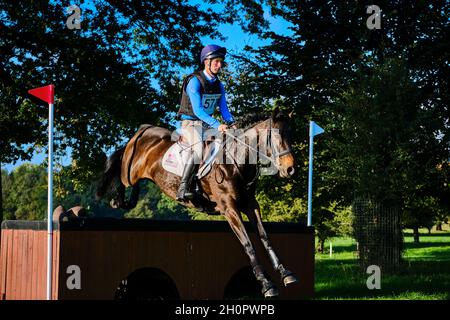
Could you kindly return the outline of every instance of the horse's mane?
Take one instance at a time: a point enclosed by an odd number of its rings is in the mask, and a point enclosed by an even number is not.
[[[260,122],[264,120],[267,120],[270,116],[271,118],[271,113],[270,113],[266,111],[261,111],[263,112],[254,112],[237,117],[235,123],[238,128],[246,130],[253,126],[255,123]]]

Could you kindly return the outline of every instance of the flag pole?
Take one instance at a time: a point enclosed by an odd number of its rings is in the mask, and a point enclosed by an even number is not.
[[[28,93],[48,103],[49,109],[48,114],[48,194],[47,217],[47,289],[46,296],[47,300],[52,300],[52,277],[53,247],[52,243],[53,231],[52,211],[53,207],[53,139],[54,105],[54,85],[48,85],[46,86],[28,90]]]
[[[325,131],[313,121],[310,121],[309,132],[309,159],[308,182],[308,207],[307,226],[312,226],[312,194],[313,174],[313,145],[314,139],[313,139],[315,135],[319,135]]]
[[[308,209],[307,226],[312,226],[312,188],[313,166],[313,123],[314,122],[310,121],[309,140],[309,160],[308,181]]]
[[[49,115],[48,138],[48,196],[47,219],[47,232],[48,230],[47,245],[47,300],[52,300],[52,258],[53,254],[52,250],[53,224],[52,214],[53,202],[53,133],[54,111],[54,104],[49,102]]]

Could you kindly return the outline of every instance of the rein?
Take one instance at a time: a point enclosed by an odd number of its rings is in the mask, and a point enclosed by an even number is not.
[[[246,190],[250,189],[250,188],[256,181],[260,174],[260,169],[258,165],[256,165],[256,173],[252,180],[246,184]],[[240,168],[236,161],[235,157],[233,157],[225,148],[225,152],[229,154],[231,159],[233,160],[233,164],[237,170],[238,173],[240,177],[244,180],[245,180],[245,178]],[[219,183],[217,180],[216,178],[216,182]]]

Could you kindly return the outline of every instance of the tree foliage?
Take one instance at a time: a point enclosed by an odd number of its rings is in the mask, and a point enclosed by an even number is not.
[[[257,191],[264,219],[278,221],[304,221],[306,217],[308,148],[308,120],[315,120],[326,132],[316,139],[313,222],[322,239],[339,234],[348,234],[349,207],[355,197],[366,196],[379,202],[394,203],[402,208],[405,223],[417,225],[429,213],[435,219],[444,220],[450,207],[449,164],[450,133],[449,128],[449,1],[380,1],[376,4],[381,8],[381,29],[370,29],[366,26],[368,1],[318,1],[212,0],[200,7],[177,1],[143,2],[110,0],[92,2],[83,6],[81,30],[69,30],[66,26],[68,1],[0,3],[0,89],[1,163],[29,158],[35,148],[46,148],[46,108],[35,106],[40,103],[26,94],[27,89],[52,82],[57,88],[56,115],[57,153],[70,148],[74,161],[65,173],[65,194],[88,192],[90,183],[104,161],[105,155],[131,135],[142,122],[165,126],[178,103],[181,75],[186,69],[197,65],[202,37],[224,39],[217,30],[222,23],[238,22],[246,32],[259,36],[267,44],[254,48],[247,46],[228,60],[230,66],[222,76],[227,85],[229,105],[235,115],[270,109],[276,105],[289,111],[295,110],[292,121],[293,151],[297,161],[296,176],[288,183],[274,176],[261,178]],[[126,215],[136,217],[157,217],[160,211],[179,217],[206,218],[203,214],[184,211],[149,186],[137,208]],[[283,20],[288,29],[278,33],[270,26],[274,18]],[[10,182],[10,176],[3,179],[3,193]]]
[[[8,175],[5,170],[1,173],[3,177],[2,182],[4,210],[4,219],[16,220],[42,220],[46,218],[47,206],[47,173],[45,167],[37,165],[28,164],[24,164]]]
[[[125,217],[130,218],[150,218],[155,219],[178,220],[189,220],[190,218],[188,210],[177,202],[171,199],[159,191],[158,187],[152,182],[141,182],[142,189],[141,192],[141,198],[138,203],[137,206],[125,214]]]
[[[284,20],[290,29],[281,34],[265,28],[252,28],[254,32],[271,43],[259,48],[248,48],[240,59],[246,70],[239,74],[246,93],[252,85],[259,96],[259,101],[275,101],[287,108],[294,109],[294,151],[299,161],[298,175],[293,183],[294,197],[306,198],[307,142],[307,120],[314,120],[325,128],[325,134],[318,137],[315,157],[314,208],[328,208],[335,200],[348,207],[357,195],[368,196],[387,203],[397,202],[407,213],[406,205],[416,198],[436,197],[439,204],[448,211],[447,200],[450,196],[448,185],[448,169],[450,140],[449,123],[448,67],[449,5],[447,1],[402,1],[383,1],[376,3],[381,9],[381,29],[369,29],[366,24],[369,15],[366,11],[371,2],[338,1],[264,1],[271,14]],[[315,209],[313,219],[315,226],[321,225],[321,221],[332,221],[333,214],[326,210]],[[263,1],[256,0],[240,4],[240,9],[252,17],[253,6],[260,6]],[[246,110],[252,109],[248,101],[238,95],[235,101]],[[282,192],[271,199],[289,202],[287,194]],[[325,223],[319,233],[332,233],[332,227]],[[264,21],[248,18],[262,27]],[[279,183],[272,179],[266,186]]]
[[[95,191],[96,185],[95,181],[87,185],[83,185],[82,189],[75,190],[73,182],[66,173],[71,167],[64,167],[54,174],[54,208],[61,205],[66,210],[76,206],[84,207],[88,215],[93,217],[138,218],[147,218],[173,220],[171,219],[190,220],[192,215],[190,211],[161,193],[157,187],[151,182],[141,182],[142,189],[141,194],[141,199],[136,207],[130,211],[120,210],[110,208],[108,203],[95,200]],[[45,166],[26,163],[16,168],[10,173],[4,170],[2,174],[3,178],[2,182],[4,210],[4,220],[42,220],[47,218],[47,171]]]
[[[39,101],[27,95],[27,89],[51,83],[56,86],[56,106],[55,111],[56,151],[64,153],[69,147],[75,162],[73,179],[92,178],[103,162],[105,154],[132,134],[142,122],[158,124],[165,122],[164,114],[175,109],[179,95],[178,89],[170,92],[172,76],[177,69],[197,63],[197,51],[201,48],[200,36],[218,37],[216,28],[221,19],[217,14],[201,11],[199,7],[176,1],[151,2],[117,1],[92,1],[82,6],[81,29],[69,29],[66,25],[69,15],[65,9],[73,3],[69,1],[23,1],[15,2],[1,1],[0,6],[1,91],[0,100],[0,127],[2,132],[0,162],[7,163],[22,159],[31,159],[33,148],[46,146],[46,130],[47,108]],[[167,88],[166,92],[161,93],[160,88]]]

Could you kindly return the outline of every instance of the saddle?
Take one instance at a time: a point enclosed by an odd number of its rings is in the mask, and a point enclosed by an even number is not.
[[[165,170],[181,177],[186,163],[189,157],[190,146],[180,139],[170,147],[163,156],[162,165]],[[209,139],[203,141],[203,149],[204,151],[200,165],[196,175],[197,179],[199,180],[208,174],[211,170],[213,164],[222,146],[221,140],[216,138],[214,139],[209,138]]]

